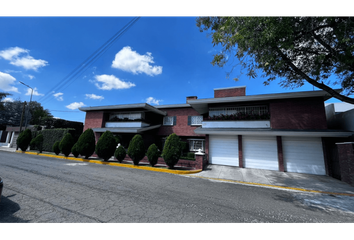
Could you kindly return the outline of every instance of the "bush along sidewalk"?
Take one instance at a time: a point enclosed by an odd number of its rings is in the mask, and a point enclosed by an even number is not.
[[[105,161],[108,161],[114,154],[117,146],[115,137],[113,135],[110,131],[105,131],[99,139],[96,146],[95,151],[96,154]]]
[[[95,138],[93,130],[89,128],[83,133],[80,136],[77,143],[77,149],[80,155],[85,157],[85,159],[87,159],[94,153],[95,149]]]
[[[114,155],[116,159],[117,159],[119,163],[123,163],[122,162],[126,156],[126,151],[123,146],[119,145],[119,146],[115,151]]]
[[[174,133],[173,133],[167,138],[163,149],[162,156],[167,166],[172,169],[177,163],[180,158],[181,152],[181,146],[179,137]]]
[[[153,144],[148,148],[147,155],[148,161],[149,161],[152,167],[153,167],[157,164],[159,156],[160,156],[160,153],[156,145],[154,144]]]
[[[60,150],[67,158],[71,152],[71,150],[74,144],[74,140],[71,134],[69,133],[67,133],[61,141],[59,145]]]
[[[138,165],[141,159],[143,159],[145,155],[145,148],[143,139],[141,135],[140,134],[136,134],[131,141],[128,148],[128,153],[129,157],[133,160],[134,164],[134,165]]]
[[[57,155],[59,155],[60,151],[59,145],[60,143],[60,141],[56,141],[53,146],[52,149],[53,152]]]
[[[31,141],[32,137],[31,130],[29,129],[27,129],[25,130],[19,134],[19,137],[18,137],[16,142],[18,147],[23,151],[26,151]]]
[[[43,145],[43,143],[44,139],[42,134],[39,134],[38,136],[31,140],[30,145],[31,145],[31,149],[35,147],[36,148],[38,149],[39,153],[42,153]]]

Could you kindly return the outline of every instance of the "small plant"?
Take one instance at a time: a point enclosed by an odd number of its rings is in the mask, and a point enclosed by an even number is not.
[[[89,128],[83,133],[80,136],[77,143],[77,149],[80,155],[85,157],[85,159],[87,159],[94,153],[95,149],[95,138],[93,130]]]
[[[26,151],[31,141],[32,137],[31,131],[30,129],[26,129],[26,130],[20,133],[18,138],[16,142],[18,147],[23,151]]]
[[[116,149],[117,143],[116,145],[116,140],[112,133],[109,131],[105,131],[99,139],[97,143],[95,151],[97,155],[105,161],[106,161],[114,155]]]
[[[173,168],[177,163],[181,155],[181,146],[179,137],[174,133],[170,135],[169,136],[166,141],[164,147],[162,154],[162,156],[166,164],[169,168]]]
[[[62,153],[67,157],[68,157],[71,152],[71,150],[74,144],[74,140],[71,134],[69,133],[67,133],[61,141],[59,145],[59,148]]]
[[[188,159],[189,158],[195,159],[195,153],[193,152],[188,152],[187,155]]]
[[[56,141],[53,146],[52,149],[53,152],[57,155],[59,155],[60,151],[59,145],[60,143],[60,141]]]
[[[79,154],[78,150],[77,149],[77,143],[75,143],[72,148],[71,151],[71,153],[76,157],[74,158],[78,158]]]
[[[117,160],[121,163],[122,163],[122,162],[126,156],[126,152],[123,146],[120,145],[115,151],[114,155]]]
[[[128,154],[131,159],[133,160],[134,164],[134,165],[138,165],[141,159],[144,158],[145,154],[145,148],[143,139],[141,135],[137,134],[133,137],[133,138],[129,144],[128,150]]]
[[[31,140],[30,144],[31,148],[34,147],[36,147],[38,149],[39,153],[42,153],[43,145],[43,140],[44,142],[43,136],[44,135],[40,134],[38,136]]]
[[[146,154],[151,165],[151,166],[155,166],[156,165],[158,161],[158,157],[160,156],[160,153],[156,145],[155,144],[151,144],[153,145],[150,145],[148,149],[147,154]]]

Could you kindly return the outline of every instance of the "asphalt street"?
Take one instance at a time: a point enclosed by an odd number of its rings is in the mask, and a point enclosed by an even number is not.
[[[124,222],[133,223],[191,223],[200,222],[211,223],[218,222],[225,223],[306,222],[354,222],[354,209],[347,205],[354,197],[342,197],[311,193],[303,193],[214,181],[171,174],[95,164],[23,154],[4,152],[0,152],[0,175],[4,182],[3,194],[0,204],[0,223],[7,223],[21,222],[42,223],[48,222],[64,223],[99,223],[103,222],[120,223]]]

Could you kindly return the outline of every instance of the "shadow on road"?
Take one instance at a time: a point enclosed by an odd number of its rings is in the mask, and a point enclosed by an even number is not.
[[[15,202],[13,202],[10,198],[16,195],[16,194],[5,197],[6,196],[1,196],[0,207],[0,223],[25,223],[29,221],[25,220],[24,220],[13,215],[15,213],[19,210],[20,210],[20,205]]]

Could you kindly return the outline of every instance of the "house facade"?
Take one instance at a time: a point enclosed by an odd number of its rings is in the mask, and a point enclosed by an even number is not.
[[[207,163],[248,168],[252,168],[323,175],[330,175],[331,166],[327,151],[327,146],[333,138],[341,138],[346,139],[353,134],[349,131],[328,129],[324,104],[330,97],[325,91],[316,91],[255,95],[246,95],[246,86],[214,89],[214,98],[199,99],[195,96],[187,97],[186,103],[180,104],[152,106],[146,103],[89,107],[80,108],[86,115],[84,130],[92,128],[95,133],[96,140],[107,130],[121,137],[122,145],[127,147],[132,137],[138,133],[142,135],[147,147],[154,142],[162,150],[165,139],[172,133],[176,133],[182,141],[188,143],[188,150],[192,152],[201,151],[205,153]]]

